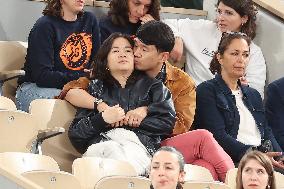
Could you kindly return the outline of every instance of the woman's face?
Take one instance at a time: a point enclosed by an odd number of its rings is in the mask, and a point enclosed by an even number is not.
[[[60,0],[62,7],[63,11],[66,12],[77,14],[82,11],[85,3],[85,0]]]
[[[110,71],[112,74],[116,72],[127,71],[128,71],[132,72],[134,68],[134,59],[133,50],[130,43],[129,44],[128,40],[122,37],[118,37],[120,38],[116,38],[113,43],[110,51],[107,58],[108,63],[108,67]]]
[[[242,176],[243,188],[246,189],[266,189],[266,188],[268,184],[269,178],[268,174],[265,169],[258,161],[254,159],[250,159],[246,164],[243,169],[242,172]]]
[[[249,47],[245,39],[233,39],[229,45],[228,46],[223,55],[217,54],[217,58],[219,62],[221,65],[221,74],[227,78],[239,79],[241,77],[245,75],[245,71],[249,58]]]
[[[178,181],[182,182],[184,179],[184,172],[180,172],[180,168],[177,155],[173,153],[165,151],[158,151],[153,157],[151,164],[151,169],[149,178],[150,178],[152,184],[154,189],[176,189],[176,188]]]
[[[220,2],[217,8],[216,18],[217,20],[217,26],[220,30],[221,32],[232,31],[236,32],[240,31],[241,27],[241,25],[246,23],[248,19],[247,16],[245,16],[241,17],[234,9],[228,6],[227,6],[221,2]]]
[[[148,11],[151,5],[152,1],[150,0],[128,0],[129,16],[129,22],[131,23],[135,23],[139,22],[141,17],[145,15]]]

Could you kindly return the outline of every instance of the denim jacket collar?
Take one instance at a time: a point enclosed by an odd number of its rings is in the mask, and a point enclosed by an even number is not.
[[[220,74],[216,74],[215,76],[215,80],[217,83],[220,89],[220,91],[221,89],[223,93],[229,95],[227,94],[232,94],[232,93],[231,89],[230,89],[222,78],[222,76]],[[243,94],[243,97],[246,98],[247,98],[247,96],[248,90],[246,86],[241,85],[241,83],[239,79],[237,83]]]

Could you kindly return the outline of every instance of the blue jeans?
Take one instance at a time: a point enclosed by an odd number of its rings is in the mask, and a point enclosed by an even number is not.
[[[16,106],[18,110],[21,110],[27,112],[29,111],[29,106],[32,101],[36,99],[53,99],[54,97],[59,95],[61,91],[60,89],[52,88],[44,88],[38,87],[35,83],[25,82],[26,83],[22,83],[18,88],[16,92]]]

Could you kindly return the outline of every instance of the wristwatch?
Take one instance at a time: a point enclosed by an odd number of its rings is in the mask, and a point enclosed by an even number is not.
[[[103,102],[103,100],[101,99],[95,98],[94,101],[94,109],[97,109],[98,104]]]

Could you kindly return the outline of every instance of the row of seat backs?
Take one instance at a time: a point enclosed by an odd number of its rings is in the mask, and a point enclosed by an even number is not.
[[[109,176],[128,176],[130,177],[137,176],[135,169],[127,162],[103,158],[85,157],[83,158],[79,158],[74,161],[72,167],[73,171],[72,172],[75,177],[80,181],[83,188],[88,189],[94,188],[97,182],[104,177]],[[28,153],[12,152],[5,152],[0,154],[0,165],[6,169],[11,170],[16,174],[21,174],[25,173],[24,175],[30,176],[30,178],[37,178],[35,170],[40,176],[41,174],[40,178],[53,178],[50,176],[58,172],[57,175],[64,175],[60,177],[71,177],[65,172],[61,172],[57,163],[54,159],[48,156]],[[202,182],[200,181],[205,181],[209,182],[214,180],[213,179],[210,173],[207,169],[194,165],[186,164],[185,169],[188,174],[186,180]]]
[[[30,113],[19,111],[15,111],[13,106],[12,110],[1,110],[0,113],[0,152],[14,151],[19,152],[30,152],[31,146],[37,135],[39,130],[43,130],[48,128],[63,127],[67,132],[68,130],[69,126],[75,115],[76,109],[66,101],[53,99],[37,99],[32,102],[30,106]],[[73,147],[67,135],[68,132],[65,133],[46,140],[43,143],[42,148],[43,154],[53,157],[59,165],[62,170],[69,172],[71,172],[72,162],[77,158],[82,156]],[[0,99],[0,105],[4,104],[1,100],[3,96]]]

